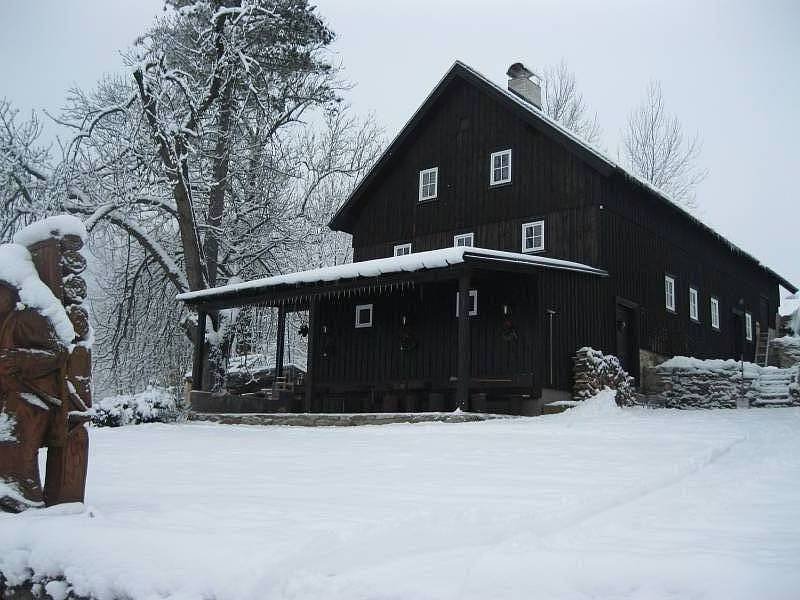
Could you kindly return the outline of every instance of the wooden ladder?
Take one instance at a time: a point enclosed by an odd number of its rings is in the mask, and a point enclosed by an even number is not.
[[[769,331],[759,333],[756,343],[755,356],[755,363],[760,366],[765,367],[768,363],[770,341],[772,340],[772,336]]]

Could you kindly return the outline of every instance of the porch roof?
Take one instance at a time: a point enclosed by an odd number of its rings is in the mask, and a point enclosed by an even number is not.
[[[295,289],[299,295],[315,293],[308,287],[326,283],[325,291],[333,291],[337,282],[355,283],[361,279],[366,286],[388,284],[381,276],[403,275],[442,269],[468,264],[480,268],[495,270],[503,270],[513,267],[562,270],[604,277],[608,275],[606,271],[580,263],[541,256],[472,247],[451,247],[399,256],[338,265],[284,274],[206,289],[178,294],[175,298],[191,305],[213,304],[218,305],[229,302],[236,304],[255,302],[257,297]],[[395,282],[399,281],[397,277],[391,277]]]

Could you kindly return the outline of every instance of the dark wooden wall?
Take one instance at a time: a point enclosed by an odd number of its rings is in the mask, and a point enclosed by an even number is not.
[[[520,252],[522,223],[544,218],[546,222],[546,256],[556,256],[593,264],[597,261],[597,236],[593,206],[599,204],[602,181],[597,172],[562,146],[542,134],[474,87],[459,81],[440,97],[437,105],[428,113],[410,142],[394,156],[392,166],[368,190],[353,232],[354,260],[362,260],[391,256],[395,244],[411,242],[415,251],[453,246],[453,234],[474,231],[477,246]],[[490,153],[512,148],[512,183],[503,186],[489,187]],[[438,198],[425,202],[418,202],[418,178],[420,169],[439,167]]]
[[[320,305],[317,322],[319,329],[315,357],[317,383],[353,386],[362,385],[386,389],[408,382],[418,386],[430,381],[439,386],[450,386],[450,378],[457,375],[457,320],[455,311],[457,280],[419,284],[411,288],[323,301]],[[532,349],[536,324],[530,311],[519,310],[519,327],[523,333],[517,341],[509,342],[502,339],[501,324],[502,303],[520,307],[536,304],[536,280],[534,275],[525,277],[476,273],[471,287],[478,290],[478,314],[471,318],[471,369],[473,377],[508,377],[532,371],[533,359]],[[354,328],[355,305],[367,303],[374,304],[373,326],[368,328]],[[401,318],[407,316],[407,330],[416,342],[416,349],[403,351],[400,344],[403,331]],[[327,345],[330,356],[326,358],[321,355]],[[327,334],[320,331],[323,326],[328,328]]]
[[[761,323],[762,329],[775,326],[774,318],[779,304],[778,285],[769,275],[735,252],[725,243],[704,232],[645,191],[618,176],[608,183],[603,209],[600,213],[600,259],[611,275],[611,286],[615,294],[640,305],[639,334],[641,347],[664,355],[690,355],[703,358],[710,357],[734,358],[734,335],[742,336],[742,331],[733,331],[730,320],[733,308],[739,308],[739,300],[744,299],[743,309],[753,314],[754,341],[745,345],[746,358],[752,360],[755,352],[755,322],[764,320],[759,306],[762,295],[768,303],[767,323]],[[664,274],[674,275],[676,282],[676,313],[670,313],[665,307]],[[689,285],[699,290],[699,324],[689,318]],[[720,331],[712,329],[710,321],[710,296],[716,296],[720,302]]]
[[[534,274],[478,272],[474,274],[472,288],[478,290],[478,314],[470,318],[471,354],[471,376],[474,381],[473,390],[529,387],[536,394],[543,386],[566,390],[571,388],[572,357],[579,346],[588,345],[606,350],[611,348],[610,330],[602,319],[586,316],[602,313],[613,319],[613,304],[608,300],[607,279],[583,274],[543,270]],[[327,300],[320,304],[314,360],[316,385],[351,390],[390,390],[400,387],[441,389],[455,386],[451,378],[457,374],[457,321],[455,310],[457,283],[453,281],[418,284],[412,288]],[[355,305],[366,303],[374,304],[373,327],[354,328]],[[553,382],[549,376],[549,334],[546,309],[556,310],[553,325]],[[416,349],[401,351],[402,316],[408,319],[408,330],[416,341]],[[516,340],[503,337],[503,304],[510,306],[510,320],[517,333]],[[562,302],[565,297],[573,299],[568,303]]]

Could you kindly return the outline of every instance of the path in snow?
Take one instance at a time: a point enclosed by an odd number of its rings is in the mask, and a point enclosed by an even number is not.
[[[123,593],[136,598],[476,598],[798,598],[800,583],[800,409],[733,411],[623,410],[598,401],[556,416],[469,424],[434,424],[324,429],[206,425],[156,425],[92,430],[92,460],[86,510],[77,505],[0,518],[0,570],[7,573],[65,574],[78,591],[105,597]]]

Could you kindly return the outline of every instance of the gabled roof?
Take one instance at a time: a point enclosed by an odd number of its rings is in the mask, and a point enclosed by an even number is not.
[[[606,176],[616,173],[644,189],[653,197],[670,207],[683,217],[728,246],[733,252],[742,256],[764,270],[785,288],[794,293],[797,287],[691,214],[660,190],[615,162],[601,151],[586,142],[548,117],[541,111],[462,62],[456,61],[431,92],[346,200],[329,223],[331,230],[352,232],[352,220],[370,185],[402,146],[434,104],[454,80],[458,79],[468,82],[498,100],[543,134],[566,147],[570,151],[576,154]]]
[[[574,272],[603,277],[607,276],[606,271],[580,263],[540,256],[473,247],[449,247],[405,255],[343,264],[274,276],[201,290],[177,294],[176,299],[192,304],[233,297],[246,292],[252,293],[342,281],[372,278],[388,275],[446,268],[467,263],[491,269],[504,265],[514,265],[539,269],[550,269]]]

